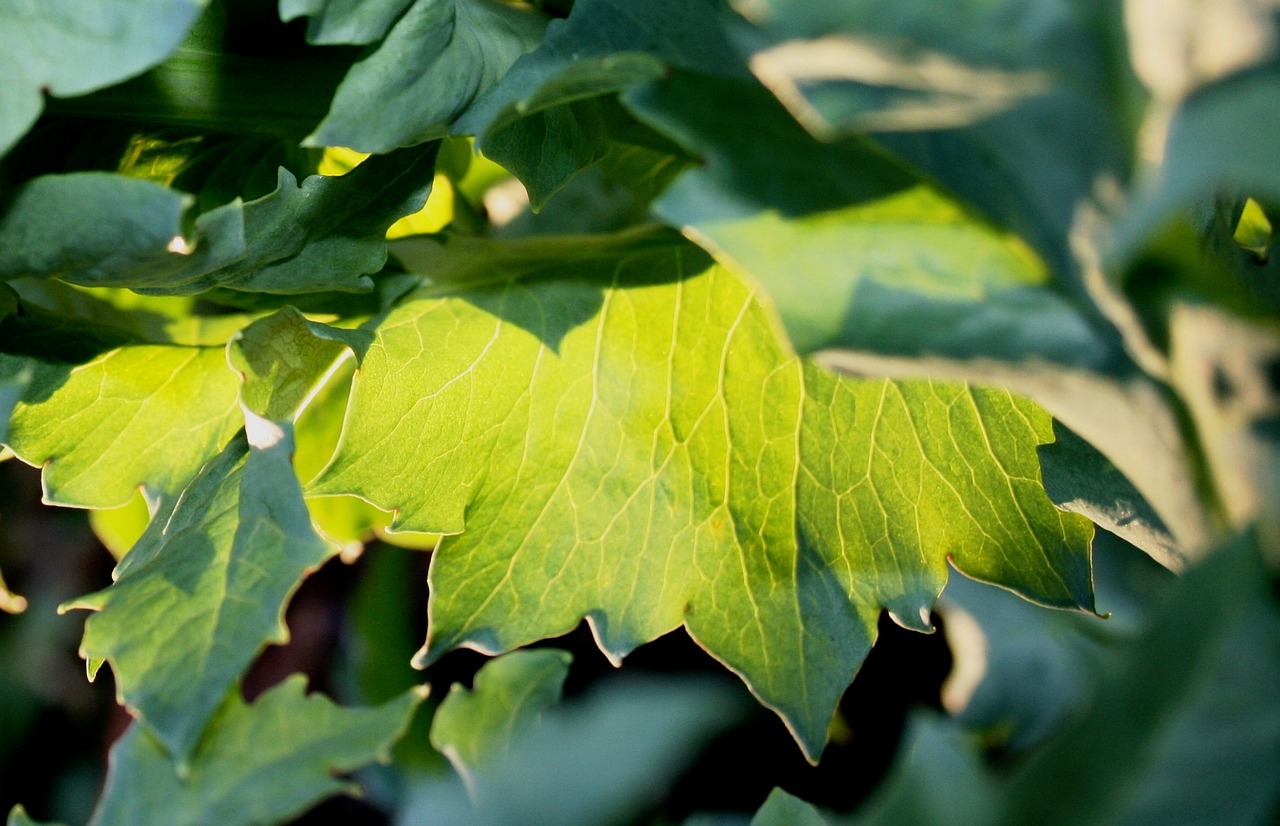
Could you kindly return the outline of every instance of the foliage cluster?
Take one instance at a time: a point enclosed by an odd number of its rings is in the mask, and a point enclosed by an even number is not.
[[[134,722],[118,741],[92,823],[274,823],[294,818],[396,747],[393,765],[359,774],[386,812],[403,823],[608,823],[644,819],[697,748],[745,713],[725,684],[625,682],[559,708],[567,654],[528,645],[586,626],[611,663],[680,628],[779,717],[811,763],[840,731],[837,704],[875,643],[880,617],[928,633],[938,598],[958,664],[945,715],[914,719],[891,777],[853,816],[858,823],[1264,822],[1280,809],[1280,270],[1269,216],[1280,215],[1280,11],[1271,0],[968,0],[941,7],[927,0],[542,0],[52,0],[0,5],[0,393],[7,455],[40,468],[46,503],[84,509],[118,560],[109,585],[60,607],[88,611],[80,650],[92,677],[106,665]],[[373,539],[430,552],[428,632],[413,664],[428,669],[457,647],[501,656],[437,704],[416,687],[357,677],[338,704],[291,676],[248,704],[241,681],[263,648],[288,639],[282,613],[303,578],[337,555],[354,560]],[[1095,540],[1122,559],[1144,553],[1180,576],[1144,589],[1093,561]],[[822,823],[828,815],[779,789],[752,823]],[[370,664],[411,657],[381,630],[367,636]],[[0,581],[3,608],[25,607]]]

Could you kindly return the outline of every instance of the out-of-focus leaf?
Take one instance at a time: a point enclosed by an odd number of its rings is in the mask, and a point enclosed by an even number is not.
[[[1221,308],[1180,302],[1172,309],[1170,323],[1172,378],[1195,422],[1214,484],[1229,518],[1238,529],[1260,521],[1266,537],[1280,541],[1280,326],[1270,319],[1264,322],[1243,320]]]
[[[1274,813],[1280,794],[1280,613],[1255,536],[1246,535],[1218,551],[1176,583],[1167,602],[1153,615],[1147,632],[1129,649],[1124,668],[1105,677],[1095,693],[1091,711],[1056,740],[1016,778],[1009,789],[1010,822],[1141,823],[1261,823]]]
[[[376,153],[446,137],[454,120],[480,95],[501,78],[517,58],[537,46],[547,18],[530,8],[491,0],[415,0],[373,51],[354,65],[337,90],[329,113],[305,142],[313,146],[345,146],[364,152]]]
[[[50,0],[40,3],[6,7],[0,20],[0,76],[7,78],[0,90],[0,157],[35,121],[43,108],[42,93],[63,97],[83,94],[134,76],[164,59],[181,42],[208,0]]]
[[[940,192],[908,168],[862,139],[826,145],[810,137],[762,88],[700,76],[684,75],[628,93],[624,101],[641,117],[703,158],[703,165],[684,171],[653,206],[658,215],[722,258],[754,275],[769,291],[798,350],[805,352],[835,346],[895,354],[947,354],[966,357],[1042,359],[1094,365],[1106,361],[1109,351],[1067,299],[1052,288],[1047,267],[1026,245]],[[701,98],[710,90],[718,104],[710,107]]]
[[[939,384],[838,380],[789,354],[751,286],[689,247],[653,231],[601,239],[584,248],[563,239],[530,239],[514,250],[495,243],[401,242],[402,261],[425,245],[450,279],[414,294],[372,326],[376,336],[355,383],[342,445],[312,493],[355,494],[396,513],[395,527],[461,536],[444,541],[433,557],[426,662],[464,643],[494,653],[568,631],[587,617],[603,650],[615,659],[682,624],[786,720],[812,758],[821,751],[836,703],[871,644],[882,607],[908,628],[928,629],[928,609],[947,577],[946,559],[981,579],[999,582],[1045,604],[1090,608],[1087,520],[1054,509],[1040,486],[1035,446],[1050,436],[1048,416],[1006,393]]]
[[[756,25],[739,33],[741,42],[753,52],[752,67],[814,134],[829,138],[855,130],[888,128],[877,139],[1004,227],[1012,229],[1042,255],[1057,275],[1071,281],[1071,262],[1066,239],[1080,202],[1093,200],[1098,179],[1127,180],[1135,137],[1146,108],[1145,94],[1130,68],[1120,3],[1045,4],[1036,0],[955,3],[941,16],[931,3],[881,1],[810,4],[788,0],[733,0],[732,4]]]
[[[28,815],[23,806],[17,804],[10,812],[6,822],[8,826],[63,826],[60,824],[46,822],[42,823],[33,819]]]
[[[1175,582],[1143,632],[1118,651],[1122,658],[1100,669],[1086,705],[1057,736],[1023,760],[995,772],[984,761],[976,738],[952,720],[925,713],[913,719],[893,770],[873,798],[847,823],[970,826],[1013,824],[1265,823],[1280,804],[1280,611],[1254,534],[1233,540]]]
[[[144,726],[136,722],[111,749],[109,776],[91,826],[131,826],[142,823],[162,822],[176,826],[217,823],[232,826],[283,822],[330,795],[352,788],[336,775],[387,757],[394,742],[400,737],[425,693],[416,688],[382,705],[365,708],[342,708],[316,693],[305,697],[306,680],[295,674],[248,706],[234,691],[221,706],[182,776],[177,773],[164,747]]]
[[[750,826],[827,826],[828,822],[814,806],[778,788],[774,788],[762,806],[751,820]]]
[[[322,45],[343,44],[367,44],[382,38],[413,0],[321,0],[280,0],[279,9],[281,19],[286,22],[302,17],[308,17],[307,38],[309,42]]]
[[[424,782],[414,789],[396,821],[403,824],[449,823],[461,826],[499,826],[512,823],[555,823],[570,826],[628,822],[654,805],[701,744],[739,718],[743,707],[725,686],[684,679],[678,682],[617,681],[576,702],[545,711],[539,724],[512,741],[508,752],[482,765],[474,774],[471,797],[462,782]]]
[[[1280,149],[1280,113],[1272,103],[1280,92],[1280,63],[1273,63],[1227,78],[1198,90],[1183,102],[1170,123],[1162,162],[1135,206],[1119,223],[1113,256],[1122,262],[1132,258],[1179,212],[1189,212],[1221,192],[1234,192],[1280,200],[1280,176],[1273,161]]]
[[[1198,88],[1273,57],[1280,43],[1277,33],[1277,16],[1280,6],[1275,0],[1219,0],[1209,5],[1193,0],[1129,0],[1124,7],[1134,69],[1145,85],[1163,102],[1176,102]]]
[[[180,220],[190,198],[151,182],[103,173],[79,173],[39,177],[23,186],[0,217],[0,278],[54,277],[86,286],[118,286],[155,294],[193,294],[218,286],[242,291],[293,294],[327,290],[368,291],[373,285],[368,275],[381,269],[386,259],[385,232],[397,219],[421,210],[430,190],[436,143],[374,158],[338,179],[312,175],[300,184],[290,172],[280,169],[276,192],[246,204],[233,202],[197,217],[193,240],[182,238]]]
[[[513,744],[536,725],[545,709],[559,701],[572,658],[569,653],[553,648],[512,652],[490,661],[477,673],[471,691],[456,682],[435,712],[431,730],[431,740],[434,747],[448,757],[468,787],[474,788],[476,771],[500,761],[510,753]]]
[[[1088,704],[1097,674],[1112,664],[1142,630],[1149,617],[1153,597],[1169,586],[1170,574],[1113,536],[1101,532],[1094,540],[1095,586],[1099,608],[1106,611],[1106,618],[1039,609],[1002,590],[961,577],[953,577],[938,604],[955,665],[942,690],[943,705],[966,726],[981,733],[984,740],[1010,753],[1024,753],[1059,732]]]

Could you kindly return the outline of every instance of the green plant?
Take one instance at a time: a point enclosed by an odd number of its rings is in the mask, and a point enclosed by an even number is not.
[[[294,816],[336,789],[331,773],[369,764],[402,736],[422,698],[413,688],[371,710],[306,697],[294,678],[246,705],[239,682],[264,646],[287,638],[281,612],[307,572],[375,537],[432,549],[425,668],[458,646],[498,654],[568,632],[584,620],[611,662],[680,626],[779,715],[811,762],[821,757],[839,700],[874,643],[880,614],[923,632],[952,568],[1044,606],[1094,613],[1094,524],[1185,575],[1143,630],[1130,629],[1087,658],[1105,702],[996,707],[987,721],[1040,720],[1007,767],[993,769],[956,721],[920,721],[900,769],[861,816],[895,822],[1208,818],[1228,804],[1241,823],[1266,820],[1280,799],[1276,566],[1280,564],[1280,294],[1269,219],[1280,207],[1277,18],[1262,0],[1201,21],[1190,1],[1153,14],[1143,2],[1009,0],[948,6],[903,0],[509,3],[496,0],[280,0],[278,17],[249,2],[62,0],[0,13],[0,59],[14,79],[0,118],[0,382],[11,454],[40,468],[47,503],[93,509],[95,529],[120,556],[111,585],[62,607],[89,610],[81,650],[92,675],[107,663],[134,722],[118,745],[94,822],[272,822]],[[431,740],[468,782],[424,781],[398,797],[401,817],[498,823],[546,810],[525,799],[538,751],[634,731],[636,715],[658,715],[633,765],[614,768],[644,789],[660,781],[651,764],[732,722],[713,689],[685,689],[657,707],[621,693],[576,722],[533,722],[558,695],[566,663],[545,652],[495,659],[470,706],[452,697],[436,710]],[[757,816],[765,824],[823,817],[779,792]],[[583,802],[578,823],[625,818],[628,780],[613,800]],[[543,788],[587,778],[605,762],[587,751]],[[1100,619],[1028,620],[1097,637]],[[1218,54],[1211,33],[1235,25],[1237,51]],[[1100,747],[1128,757],[1092,768],[1081,756]]]

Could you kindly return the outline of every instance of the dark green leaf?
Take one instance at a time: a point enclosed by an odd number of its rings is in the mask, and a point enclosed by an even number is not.
[[[276,192],[245,204],[234,202],[200,215],[194,223],[194,238],[189,242],[181,235],[181,218],[190,198],[151,182],[102,173],[81,173],[40,177],[23,186],[0,218],[0,278],[54,277],[85,286],[118,286],[155,294],[191,294],[219,286],[241,291],[293,294],[327,290],[368,291],[374,284],[367,276],[381,269],[386,259],[385,231],[398,219],[421,209],[430,191],[437,143],[371,159],[343,177],[312,176],[299,184],[290,172],[281,168]]]
[[[425,692],[414,689],[378,707],[343,709],[317,693],[305,697],[306,680],[295,674],[248,706],[234,691],[210,722],[208,733],[180,776],[162,744],[136,722],[112,748],[106,788],[90,826],[126,826],[161,822],[178,826],[215,823],[233,826],[284,822],[302,813],[307,807],[352,786],[335,776],[388,756],[392,744],[402,735]]]
[[[478,96],[498,81],[518,57],[536,47],[545,26],[545,17],[531,9],[491,0],[415,0],[378,46],[354,66],[337,90],[329,113],[305,143],[316,146],[345,146],[364,152],[383,152],[447,136],[452,124]]]

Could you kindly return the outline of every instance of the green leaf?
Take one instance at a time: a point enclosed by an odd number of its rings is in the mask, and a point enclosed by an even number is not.
[[[374,286],[368,275],[381,269],[386,259],[385,231],[398,219],[421,209],[431,189],[436,143],[374,158],[341,177],[310,176],[299,185],[294,175],[281,167],[276,191],[246,204],[233,202],[201,215],[194,223],[194,240],[184,240],[180,220],[190,198],[151,182],[103,173],[77,173],[39,177],[21,187],[0,218],[0,278],[52,277],[87,286],[118,286],[155,294],[192,294],[218,286],[242,291],[293,294],[326,290],[367,291]]]
[[[750,826],[827,826],[828,821],[811,805],[779,788],[774,788],[762,806],[751,820]]]
[[[805,352],[833,346],[900,354],[943,353],[967,357],[1036,358],[1087,364],[1103,363],[1111,353],[1069,301],[1052,288],[1049,271],[1027,246],[931,186],[927,181],[863,139],[824,145],[808,135],[763,88],[693,75],[681,75],[627,94],[624,101],[642,118],[704,159],[701,166],[684,171],[653,206],[658,215],[725,260],[748,271],[768,289],[798,350]],[[712,89],[719,105],[706,107],[701,98]],[[753,124],[749,131],[733,125],[744,121]]]
[[[490,661],[476,675],[472,691],[456,683],[436,710],[431,729],[431,745],[448,757],[463,780],[473,786],[476,770],[502,760],[511,750],[513,743],[537,724],[543,711],[559,701],[572,657],[568,652],[552,649],[513,651]]]
[[[42,468],[45,501],[81,507],[118,507],[128,502],[141,485],[156,493],[176,493],[243,423],[236,410],[237,382],[227,369],[223,348],[137,344],[115,348],[78,363],[43,361],[0,354],[0,373],[10,375],[30,369],[32,378],[22,400],[15,406],[6,442],[23,462]]]
[[[364,45],[382,38],[413,0],[322,0],[279,0],[281,21],[288,22],[303,16],[308,17],[307,42],[319,45],[346,44]]]
[[[160,62],[180,43],[205,6],[208,0],[52,0],[41,3],[6,7],[0,20],[0,74],[7,79],[0,94],[0,156],[6,153],[39,116],[44,92],[60,97],[79,95],[122,81]]]
[[[1280,661],[1280,605],[1261,556],[1274,550],[1261,546],[1253,533],[1235,539],[1175,583],[1167,600],[1152,616],[1148,629],[1129,650],[1124,667],[1100,681],[1090,713],[1066,731],[1016,776],[1008,791],[1010,822],[1052,822],[1056,813],[1069,811],[1072,823],[1113,822],[1264,823],[1280,803]]]
[[[1075,613],[1044,611],[998,588],[954,576],[938,603],[954,665],[941,693],[944,707],[1004,754],[1024,754],[1071,724],[1088,702],[1095,678],[1105,666],[1111,666],[1140,633],[1149,617],[1153,595],[1160,595],[1172,581],[1172,575],[1110,534],[1100,533],[1094,538],[1093,553],[1097,605],[1106,611],[1105,618]]]
[[[927,629],[928,609],[945,581],[948,556],[963,570],[1052,605],[1090,607],[1087,522],[1054,509],[1041,488],[1034,446],[1049,437],[1049,420],[1033,406],[1003,393],[942,384],[839,380],[788,354],[752,287],[684,245],[662,248],[653,234],[635,249],[618,239],[555,262],[562,239],[527,241],[507,267],[502,249],[474,260],[494,285],[425,288],[380,320],[353,391],[343,443],[314,493],[353,493],[396,513],[395,527],[462,536],[444,542],[433,558],[427,663],[458,644],[497,652],[568,631],[586,616],[604,652],[615,659],[682,624],[786,720],[812,758],[820,752],[836,702],[871,645],[882,606],[908,627]]]
[[[1280,179],[1272,160],[1276,155],[1280,114],[1269,104],[1280,90],[1280,63],[1273,63],[1228,77],[1191,94],[1175,113],[1169,126],[1161,164],[1152,179],[1145,182],[1134,208],[1125,214],[1116,231],[1115,257],[1123,261],[1132,257],[1179,212],[1189,212],[1217,193],[1239,193],[1280,200]]]
[[[368,345],[371,335],[361,330],[346,330],[313,322],[291,307],[287,307],[255,322],[236,335],[228,345],[227,353],[230,366],[242,377],[241,402],[248,410],[265,419],[293,421],[314,395],[317,389],[337,367],[337,362],[352,352],[359,356]]]
[[[1067,237],[1080,203],[1094,200],[1098,179],[1127,180],[1137,133],[1147,106],[1146,95],[1130,67],[1125,22],[1119,4],[1104,1],[1049,5],[1037,0],[1001,0],[952,4],[942,16],[928,0],[811,4],[782,0],[735,0],[732,4],[757,25],[738,38],[753,51],[751,68],[810,130],[827,139],[866,129],[880,130],[877,139],[1003,226],[1011,227],[1047,260],[1059,276],[1073,282]]]
[[[1054,422],[1055,441],[1039,450],[1046,491],[1059,508],[1082,515],[1158,559],[1174,559],[1182,557],[1177,543],[1157,513],[1130,481],[1096,449],[1060,423]]]
[[[662,77],[670,65],[743,76],[746,68],[721,28],[721,4],[704,0],[677,2],[666,0],[635,5],[612,0],[584,0],[575,4],[567,21],[552,21],[539,47],[516,62],[508,73],[455,124],[454,133],[478,135],[477,147],[518,176],[528,189],[535,210],[582,169],[602,157],[608,149],[608,135],[595,99]]]
[[[241,397],[246,431],[207,464],[166,511],[155,515],[143,536],[117,567],[113,586],[65,606],[98,611],[87,620],[82,656],[112,662],[122,700],[139,715],[181,764],[189,758],[210,716],[265,643],[288,641],[282,609],[303,576],[338,550],[315,533],[292,466],[293,441],[290,419],[344,349],[343,340],[360,336],[310,323],[294,310],[286,310],[253,324],[227,347],[229,359],[245,380]]]
[[[512,823],[554,823],[569,826],[632,822],[661,799],[672,781],[694,756],[698,747],[740,718],[742,707],[736,696],[722,685],[697,680],[647,681],[622,679],[603,686],[582,699],[544,712],[541,723],[512,740],[509,751],[480,767],[474,774],[470,797],[461,782],[426,782],[413,789],[400,817],[403,823],[448,823],[463,826],[499,826]],[[472,706],[490,720],[486,703]]]
[[[534,48],[542,36],[546,18],[530,8],[489,0],[415,0],[378,46],[353,66],[337,90],[329,113],[304,143],[313,146],[346,146],[363,152],[378,153],[447,136],[452,123],[477,97],[499,80],[517,58]]]
[[[259,824],[285,822],[330,795],[352,788],[336,776],[388,756],[391,745],[401,736],[425,693],[416,688],[379,707],[341,708],[319,694],[304,696],[306,680],[295,674],[248,706],[233,692],[211,722],[207,734],[183,775],[178,776],[162,744],[143,726],[134,724],[112,748],[106,789],[91,824],[105,826],[158,822],[173,824]]]
[[[206,315],[207,310],[195,296],[164,296],[142,295],[123,288],[93,288],[79,287],[54,279],[29,278],[15,280],[8,285],[18,294],[21,305],[29,312],[33,309],[46,312],[46,320],[56,315],[67,324],[79,327],[104,328],[146,343],[191,346],[221,346],[253,320],[251,315],[220,312]]]
[[[23,806],[19,805],[15,805],[10,812],[6,822],[8,826],[60,826],[60,824],[55,824],[49,823],[43,824],[31,818],[26,812]]]
[[[157,514],[143,536],[116,569],[117,580],[105,590],[65,605],[97,611],[88,618],[81,653],[85,658],[111,661],[120,696],[180,763],[189,759],[211,715],[266,642],[287,642],[282,609],[304,573],[320,564],[337,550],[314,534],[289,460],[293,445],[286,426],[258,419],[261,441],[255,447],[239,436],[188,485],[170,513]]]

